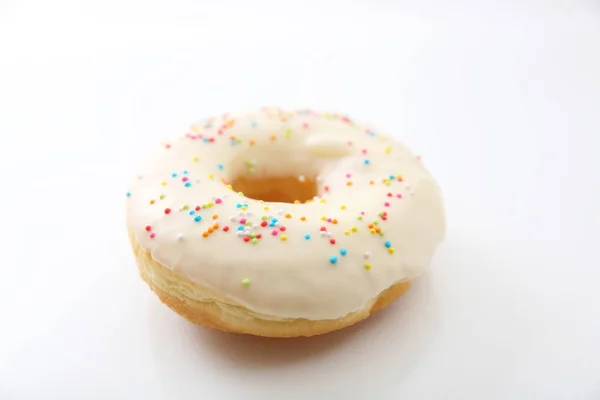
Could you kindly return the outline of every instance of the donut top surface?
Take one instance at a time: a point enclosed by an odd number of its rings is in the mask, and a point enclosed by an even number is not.
[[[400,143],[342,115],[303,110],[288,111],[275,108],[265,108],[254,112],[221,115],[192,125],[187,133],[162,144],[133,180],[127,196],[127,224],[137,242],[159,263],[257,313],[278,318],[336,319],[363,308],[385,289],[400,281],[412,279],[423,273],[445,233],[445,219],[440,189],[419,159]],[[243,181],[248,189],[291,180],[314,185],[314,199],[299,203],[256,199],[237,191],[235,183]],[[271,187],[274,191],[286,189]]]

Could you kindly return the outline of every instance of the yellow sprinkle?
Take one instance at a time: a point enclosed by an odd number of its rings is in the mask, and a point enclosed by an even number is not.
[[[162,181],[161,184],[162,186],[166,186],[167,184],[167,182],[166,181]]]
[[[197,157],[193,157],[193,161],[196,162],[200,161],[199,160],[199,158]]]
[[[232,186],[231,185],[227,185],[226,188],[230,190],[232,190]]]
[[[188,210],[189,209],[189,205],[186,204],[182,206],[183,211],[184,210]]]
[[[371,269],[371,265],[370,263],[366,263],[364,266],[364,267],[366,270],[370,270]]]
[[[374,229],[370,229],[370,233],[372,234],[376,233],[376,230]]]
[[[403,178],[401,174],[397,174],[399,175],[396,175],[396,179],[400,180],[404,179]]]
[[[291,137],[292,131],[289,127],[288,129],[286,129],[284,136],[287,138]]]
[[[394,254],[395,251],[393,247],[389,247],[391,248],[388,248],[388,253],[390,254]]]
[[[357,232],[358,230],[359,229],[355,226],[354,226],[351,228],[352,232]]]
[[[385,154],[389,154],[391,151],[391,146],[387,146],[385,149]]]
[[[321,219],[323,221],[325,221],[327,218],[324,216],[322,216]]]
[[[208,177],[209,179],[213,179],[214,178],[213,174],[209,174]]]
[[[281,239],[282,241],[286,241],[287,239],[287,235],[283,234],[285,235],[281,235]]]
[[[350,231],[349,230],[345,230],[344,233],[346,235],[350,235]]]
[[[269,208],[268,206],[264,206],[266,207],[262,207],[264,208],[262,209],[266,211],[270,209]]]
[[[345,210],[346,208],[345,204],[344,206],[343,204],[340,208],[342,209],[340,210]]]
[[[240,196],[244,196],[244,193],[240,191],[239,193],[238,191],[238,195]]]
[[[320,199],[321,204],[322,203],[326,203],[326,199],[325,198],[321,198],[323,199]]]
[[[211,202],[208,203],[209,208],[210,207],[214,206],[215,203],[211,201]]]

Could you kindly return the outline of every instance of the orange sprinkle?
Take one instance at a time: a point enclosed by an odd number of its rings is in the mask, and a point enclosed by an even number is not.
[[[214,228],[212,226],[208,228],[208,232],[209,234],[214,232]]]
[[[370,229],[371,229],[375,226],[373,224],[369,224],[368,227]]]
[[[288,219],[292,217],[291,214],[287,213],[286,215],[285,213],[285,218],[289,218]]]
[[[306,221],[306,217],[304,216],[303,215],[300,219],[300,220],[305,221]]]
[[[219,228],[220,225],[217,223],[216,222],[213,226],[213,227],[215,230]]]
[[[372,185],[376,184],[375,183],[372,179],[369,183]]]
[[[276,139],[276,135],[271,135],[270,138],[271,141],[275,141]]]
[[[256,143],[255,142],[254,140],[249,140],[249,145],[252,146]]]
[[[206,231],[205,232],[204,231],[202,235],[204,238],[208,237],[209,233]]]
[[[333,224],[337,224],[338,223],[337,219],[333,219],[332,222]]]
[[[212,217],[213,220],[218,218],[218,214],[214,214]]]
[[[150,204],[154,204],[155,202],[155,200],[150,200]]]
[[[352,182],[350,181],[349,180],[346,184],[346,186],[352,186]]]
[[[298,200],[294,200],[294,204],[299,204],[302,203]]]

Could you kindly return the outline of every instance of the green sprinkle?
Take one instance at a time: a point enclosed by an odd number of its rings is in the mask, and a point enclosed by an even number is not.
[[[250,279],[246,278],[242,280],[242,285],[245,287],[249,287],[250,285]]]

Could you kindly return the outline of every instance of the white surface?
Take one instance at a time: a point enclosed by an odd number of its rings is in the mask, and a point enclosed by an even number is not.
[[[439,7],[431,2],[420,8],[365,1],[318,5],[316,13],[306,4],[287,12],[279,6],[234,8],[198,3],[103,2],[99,5],[12,2],[0,1],[0,228],[2,255],[0,286],[0,398],[121,399],[328,399],[600,399],[599,239],[600,15],[592,3],[557,2],[498,7]],[[308,340],[272,340],[226,335],[192,326],[160,304],[137,276],[124,229],[124,191],[137,159],[158,140],[177,132],[194,119],[224,111],[268,104],[339,110],[395,133],[422,156],[445,190],[449,233],[430,270],[401,301],[366,322],[340,332]]]

